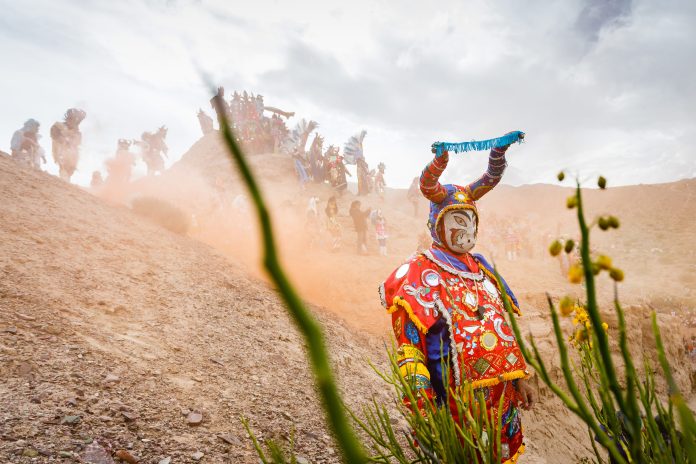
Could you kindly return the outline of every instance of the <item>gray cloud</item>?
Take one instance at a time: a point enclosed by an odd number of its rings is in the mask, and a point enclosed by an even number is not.
[[[194,110],[207,107],[208,90],[200,80],[200,67],[229,90],[244,89],[264,94],[269,102],[319,121],[328,143],[341,144],[359,129],[368,128],[367,155],[387,162],[389,183],[406,185],[428,157],[427,148],[433,140],[457,141],[496,136],[513,129],[528,131],[528,143],[514,151],[508,180],[519,182],[549,181],[559,168],[608,174],[618,183],[652,182],[692,175],[696,167],[690,144],[696,135],[692,104],[696,99],[696,3],[671,0],[657,3],[646,0],[570,0],[566,2],[526,2],[523,8],[514,0],[461,4],[455,1],[431,6],[408,0],[398,6],[364,1],[325,10],[311,4],[287,5],[280,2],[255,2],[233,7],[221,1],[139,1],[97,3],[37,1],[32,10],[21,4],[0,0],[4,13],[0,20],[1,52],[16,72],[0,76],[7,110],[0,118],[2,133],[11,134],[17,121],[50,108],[56,115],[75,101],[89,104],[103,134],[113,137],[109,124],[139,131],[164,122],[171,126],[172,148],[181,154],[196,138]],[[485,155],[466,155],[453,164],[450,175],[463,177],[483,169]],[[18,91],[30,85],[39,96],[17,97]],[[101,145],[112,147],[113,141],[104,139]]]

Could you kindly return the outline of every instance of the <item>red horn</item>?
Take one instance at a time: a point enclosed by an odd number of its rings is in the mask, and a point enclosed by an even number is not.
[[[425,198],[435,203],[439,203],[445,199],[447,195],[445,188],[440,184],[439,179],[442,173],[446,167],[448,162],[448,153],[446,150],[442,155],[433,159],[424,169],[420,177],[420,189]]]

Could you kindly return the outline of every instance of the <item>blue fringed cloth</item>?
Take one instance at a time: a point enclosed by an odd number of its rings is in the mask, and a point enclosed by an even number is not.
[[[457,153],[471,151],[481,151],[508,145],[517,142],[521,143],[525,136],[525,133],[521,131],[514,131],[497,138],[479,141],[473,141],[456,143],[442,142],[434,142],[431,147],[436,153],[438,157],[445,151]]]

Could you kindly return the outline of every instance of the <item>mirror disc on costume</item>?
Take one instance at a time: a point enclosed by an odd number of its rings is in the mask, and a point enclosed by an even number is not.
[[[440,277],[438,273],[433,270],[429,269],[424,271],[422,275],[422,279],[424,284],[431,287],[437,287],[440,283]]]
[[[467,291],[464,301],[468,306],[472,307],[476,306],[477,301],[476,296],[472,293]]]
[[[497,295],[497,289],[495,285],[488,279],[484,279],[483,285],[485,289],[491,296],[496,297]]]
[[[494,333],[490,331],[485,331],[480,337],[480,343],[483,348],[489,351],[493,350],[497,344],[498,338]]]
[[[400,266],[397,270],[395,276],[398,280],[399,279],[403,277],[408,273],[409,267],[410,267],[408,263],[405,263]]]

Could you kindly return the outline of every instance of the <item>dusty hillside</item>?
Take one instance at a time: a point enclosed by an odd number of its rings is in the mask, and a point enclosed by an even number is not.
[[[238,270],[237,265],[203,244],[173,234],[138,217],[123,208],[111,207],[54,177],[18,169],[11,161],[0,157],[0,191],[2,195],[0,238],[0,365],[3,381],[0,385],[0,456],[13,462],[30,462],[19,455],[37,450],[42,456],[77,456],[90,440],[129,450],[144,462],[158,462],[170,455],[174,462],[188,462],[196,450],[205,453],[205,462],[255,462],[238,418],[247,416],[263,437],[289,434],[294,427],[300,453],[313,460],[334,461],[329,438],[324,434],[321,417],[299,338],[272,290]],[[377,387],[379,380],[362,363],[367,357],[381,362],[381,342],[349,331],[339,319],[318,313],[325,327],[335,364],[351,405],[374,394],[386,399]],[[187,411],[201,411],[204,420],[200,426],[187,425]]]
[[[1,406],[0,453],[15,462],[29,462],[30,457],[18,457],[29,448],[55,457],[67,452],[77,456],[92,438],[116,448],[128,448],[144,462],[156,462],[170,455],[174,462],[189,462],[196,451],[204,452],[203,462],[256,462],[237,418],[245,414],[264,437],[286,435],[295,427],[300,453],[314,462],[336,462],[304,363],[302,344],[273,293],[259,280],[253,218],[231,201],[242,190],[216,137],[210,136],[200,140],[165,176],[98,191],[111,205],[55,178],[17,168],[12,162],[0,156],[0,218],[0,257],[3,273],[0,285],[0,368],[7,381],[0,385]],[[262,175],[265,193],[272,205],[281,249],[294,279],[323,322],[343,389],[353,407],[375,394],[386,401],[383,384],[365,367],[364,358],[383,362],[383,341],[388,339],[387,319],[376,298],[376,285],[413,250],[425,220],[414,217],[403,191],[389,191],[385,201],[369,196],[362,204],[384,209],[389,222],[390,256],[355,256],[348,207],[354,197],[348,193],[339,200],[345,247],[332,254],[321,239],[311,247],[303,224],[308,195],[319,195],[321,212],[331,191],[327,186],[311,185],[305,192],[297,189],[287,157],[268,155],[251,158],[255,170]],[[678,373],[681,386],[691,389],[690,366],[679,346],[681,311],[692,311],[693,287],[665,278],[658,251],[654,267],[646,268],[639,252],[633,265],[630,243],[622,236],[633,219],[618,210],[636,195],[630,193],[611,210],[625,221],[610,255],[628,272],[623,294],[633,306],[629,313],[633,346],[651,346],[645,301],[632,290],[640,288],[662,312],[661,322],[670,334],[671,357],[684,368]],[[533,255],[508,262],[498,254],[496,261],[525,307],[524,327],[539,339],[542,350],[552,356],[551,331],[543,296],[546,289],[557,295],[579,289],[564,282],[556,262],[544,254],[541,237]],[[542,404],[525,418],[529,449],[526,462],[559,462],[588,455],[586,431],[542,390]],[[481,249],[496,251],[495,238],[484,231],[491,211],[535,224],[514,201],[527,196],[544,232],[573,215],[562,208],[567,191],[555,186],[498,189],[483,201]],[[177,236],[131,213],[124,205],[141,194],[170,200],[194,217],[190,238]],[[672,230],[650,236],[675,264],[673,272],[687,272],[692,263],[681,253],[667,251]],[[640,199],[658,221],[669,221],[657,195]],[[635,274],[652,271],[660,280],[643,279],[650,285],[631,283]],[[188,411],[203,412],[202,425],[186,425]],[[636,238],[646,231],[643,220],[635,218]],[[679,198],[695,190],[688,182],[675,196]]]

